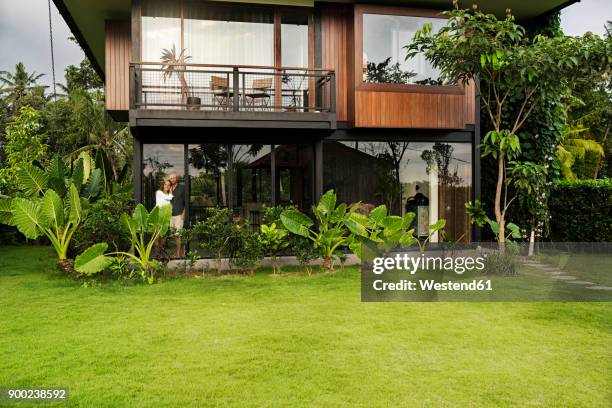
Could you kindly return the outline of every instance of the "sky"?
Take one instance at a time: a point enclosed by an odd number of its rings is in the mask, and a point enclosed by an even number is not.
[[[24,63],[29,72],[45,73],[39,82],[48,86],[52,83],[51,74],[51,57],[49,37],[48,10],[47,0],[0,0],[0,70],[14,71],[15,64],[20,61]],[[581,35],[587,31],[603,35],[605,20],[612,20],[612,8],[609,0],[583,0],[578,3],[568,7],[562,11],[562,25],[564,32],[568,35]],[[68,28],[51,1],[54,43],[55,65],[57,82],[64,82],[63,76],[65,68],[69,65],[76,65],[85,57],[78,45],[68,39],[71,34]]]

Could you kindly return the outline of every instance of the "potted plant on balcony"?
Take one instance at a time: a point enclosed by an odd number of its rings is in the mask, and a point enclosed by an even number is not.
[[[181,105],[186,105],[188,110],[199,110],[201,105],[201,98],[192,96],[190,96],[190,88],[185,78],[186,64],[187,60],[191,59],[191,56],[186,55],[186,49],[181,50],[178,54],[174,44],[171,49],[163,49],[161,57],[163,75],[164,81],[172,77],[175,72],[180,82],[181,90]]]

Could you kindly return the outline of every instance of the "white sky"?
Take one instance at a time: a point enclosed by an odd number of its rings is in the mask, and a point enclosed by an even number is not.
[[[24,63],[27,70],[47,74],[41,79],[41,83],[49,85],[51,81],[51,61],[49,45],[48,9],[47,0],[0,0],[0,70],[14,71],[15,64],[20,61]],[[580,35],[587,31],[603,35],[605,20],[612,20],[612,0],[583,0],[567,8],[562,13],[562,24],[564,31],[567,35]],[[85,56],[78,46],[67,39],[71,35],[69,30],[53,4],[51,2],[54,33],[54,42],[57,82],[63,82],[64,69],[71,64],[77,65]]]

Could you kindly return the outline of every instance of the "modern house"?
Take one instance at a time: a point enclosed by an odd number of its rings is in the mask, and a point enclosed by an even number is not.
[[[479,107],[474,84],[444,84],[438,73],[421,55],[406,61],[403,47],[426,21],[435,28],[445,24],[439,11],[452,7],[451,0],[362,1],[264,0],[241,1],[163,0],[53,0],[106,84],[106,109],[117,120],[129,121],[134,139],[134,197],[150,206],[163,174],[177,173],[187,187],[189,220],[197,219],[208,206],[226,206],[258,225],[263,205],[293,203],[306,211],[326,189],[334,188],[343,203],[386,204],[395,215],[417,210],[419,234],[438,218],[446,218],[449,239],[473,240],[463,203],[479,197]],[[566,0],[481,0],[480,7],[502,15],[508,7],[523,22],[574,3]]]

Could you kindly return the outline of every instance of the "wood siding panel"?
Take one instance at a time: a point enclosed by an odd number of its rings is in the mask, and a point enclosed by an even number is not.
[[[353,18],[351,6],[336,5],[321,5],[321,46],[322,66],[334,70],[336,77],[336,116],[338,121],[353,121],[354,89],[352,85],[351,76],[353,69],[352,61],[353,37],[352,22]]]
[[[129,21],[119,21],[107,20],[105,31],[105,75],[106,79],[105,86],[105,105],[107,111],[129,111],[129,65],[131,53],[131,33]]]
[[[466,122],[466,124],[476,124],[476,87],[474,81],[470,81],[466,86],[465,93]]]
[[[465,96],[461,94],[404,93],[361,91],[356,91],[355,127],[408,128],[429,128],[452,129],[464,129],[466,124],[465,109]]]

